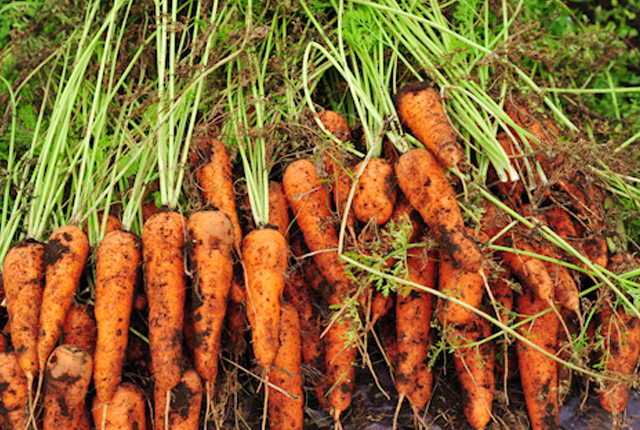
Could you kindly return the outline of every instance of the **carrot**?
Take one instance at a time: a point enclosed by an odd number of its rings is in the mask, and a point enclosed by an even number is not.
[[[245,335],[248,330],[248,323],[246,319],[246,313],[243,304],[230,301],[227,306],[226,319],[226,324],[228,336],[228,344],[232,357],[237,358],[241,356],[246,351],[247,343],[245,339]]]
[[[380,225],[385,223],[390,219],[393,212],[397,197],[396,185],[393,173],[393,167],[385,160],[381,158],[370,159],[357,183],[357,189],[353,201],[353,208],[356,218],[363,222],[367,223],[373,220],[376,224]],[[362,167],[363,162],[359,162],[353,170],[358,172]]]
[[[384,317],[380,319],[377,325],[377,334],[380,339],[381,347],[389,362],[391,369],[396,369],[398,361],[398,341],[396,329],[396,324],[395,309],[391,309],[389,313]]]
[[[229,218],[223,211],[202,211],[192,214],[187,223],[190,259],[193,267],[194,277],[193,297],[194,353],[195,368],[202,379],[206,381],[208,399],[214,386],[218,370],[218,359],[221,335],[233,273],[232,249],[234,245],[233,226]]]
[[[227,214],[232,222],[235,247],[239,251],[242,239],[242,231],[240,226],[236,207],[231,164],[227,149],[223,143],[216,139],[208,138],[200,141],[198,145],[199,157],[199,165],[196,169],[195,174],[201,188],[201,191],[206,202]]]
[[[350,128],[345,118],[337,112],[329,110],[326,110],[319,114],[319,119],[322,123],[325,128],[334,136],[340,140],[344,142],[350,141],[352,137]]]
[[[445,167],[450,168],[457,166],[465,157],[462,147],[457,143],[456,132],[450,124],[446,115],[439,92],[425,82],[413,82],[402,87],[394,97],[394,100],[400,120],[408,127],[416,138],[438,159],[439,163]]]
[[[431,396],[433,381],[433,375],[428,365],[429,339],[429,332],[433,307],[433,296],[427,292],[410,287],[403,291],[399,291],[396,301],[397,358],[396,385],[399,396],[399,405],[407,396],[416,415],[424,408]],[[409,278],[412,282],[432,288],[436,286],[436,260],[432,252],[426,259],[413,249],[409,250],[407,263]]]
[[[154,214],[158,211],[158,207],[154,201],[143,201],[142,204],[141,213],[142,211],[143,222],[145,222]]]
[[[139,238],[132,233],[121,230],[117,230],[105,235],[97,249],[96,258],[95,312],[98,334],[94,363],[94,380],[97,396],[100,402],[110,403],[120,381],[127,347],[129,327],[135,288],[138,276],[138,267],[141,259],[140,242]]]
[[[87,305],[74,301],[67,315],[63,326],[60,340],[61,344],[68,344],[77,346],[83,348],[93,357],[96,349],[97,333],[97,327],[93,309]]]
[[[509,282],[511,278],[511,273],[507,266],[501,265],[500,266],[501,271],[490,281],[491,290],[496,302],[500,304],[500,319],[503,324],[507,325],[510,317],[513,306],[513,290]]]
[[[450,297],[454,297],[475,308],[479,308],[481,302],[484,294],[484,283],[482,271],[476,272],[469,272],[455,267],[449,255],[441,250],[440,254],[439,277],[438,287],[440,291]],[[440,321],[444,324],[452,323],[457,324],[465,324],[470,323],[473,319],[475,314],[462,306],[447,300],[438,300],[439,317]],[[482,234],[480,241],[485,242],[489,240]],[[467,233],[472,234],[473,230],[469,228]]]
[[[98,212],[97,217],[98,215],[99,224],[98,226],[99,232],[102,227],[103,222],[106,224],[105,231],[105,237],[108,233],[121,229],[122,225],[121,220],[117,217],[111,213],[109,213],[106,218],[103,212]],[[89,233],[89,226],[87,225],[84,230],[84,232],[88,237]]]
[[[357,354],[357,350],[352,344],[349,339],[349,334],[352,329],[351,322],[347,320],[343,321],[338,320],[331,325],[328,330],[325,337],[325,363],[327,371],[329,389],[327,393],[329,406],[331,407],[331,415],[335,421],[339,421],[341,414],[350,406],[352,399],[353,384],[355,380],[355,369],[353,365]]]
[[[94,397],[92,410],[93,418],[97,429],[102,430],[146,430],[145,400],[142,390],[134,384],[127,382],[119,384],[107,408],[105,403],[101,403],[97,396]]]
[[[277,228],[280,233],[283,234],[287,242],[289,242],[289,229],[290,219],[288,206],[285,194],[281,183],[273,181],[269,181],[269,224]]]
[[[44,369],[47,360],[59,339],[67,312],[71,305],[88,255],[89,247],[87,236],[81,230],[74,226],[62,226],[52,233],[45,247],[45,285],[39,322],[39,331],[37,344],[39,365],[40,369]]]
[[[454,364],[461,383],[464,413],[469,423],[473,428],[480,429],[484,428],[491,419],[491,415],[495,384],[494,367],[494,349],[491,342],[486,342],[475,346],[469,345],[491,336],[491,328],[486,319],[475,315],[471,322],[463,326],[449,326],[448,338],[454,350]]]
[[[469,272],[478,272],[483,264],[483,258],[476,244],[468,235],[465,229],[461,213],[452,188],[445,176],[442,168],[430,152],[424,149],[412,149],[403,154],[399,159],[395,167],[398,184],[413,206],[420,214],[425,222],[431,229],[435,238],[445,251],[450,255],[460,268]]]
[[[178,384],[173,389],[171,393],[171,398],[167,414],[165,404],[168,392],[156,386],[154,390],[155,413],[155,423],[154,428],[157,430],[199,430],[200,412],[203,394],[203,389],[201,380],[196,371],[191,369],[184,372]]]
[[[28,385],[28,380],[20,365],[16,352],[0,352],[0,428],[8,430],[23,430],[27,421]]]
[[[556,429],[559,421],[557,365],[555,361],[520,341],[517,341],[517,352],[520,369],[520,375],[532,430],[551,429]],[[560,323],[555,312],[551,311],[537,317],[533,320],[524,324],[518,328],[520,334],[539,347],[552,354],[556,353]],[[548,310],[550,306],[549,302],[542,300],[529,290],[525,290],[522,295],[517,297],[516,304],[520,321]]]
[[[179,213],[171,211],[156,212],[144,225],[142,232],[143,256],[143,265],[146,281],[149,306],[149,343],[155,384],[166,393],[177,385],[181,377],[183,323],[186,294],[186,287],[183,254],[186,220]]]
[[[44,409],[43,430],[73,429],[77,427],[85,406],[85,399],[91,379],[93,363],[91,357],[84,349],[69,345],[63,345],[56,348],[50,356],[46,365],[44,385]]]
[[[9,318],[9,325],[11,333],[11,340],[16,352],[16,357],[27,378],[30,388],[33,380],[40,369],[37,350],[37,336],[39,328],[39,317],[42,300],[44,279],[44,245],[34,241],[24,241],[11,248],[5,257],[3,265],[3,279],[6,296],[6,305]]]
[[[391,217],[396,226],[408,221],[412,224],[411,236],[407,239],[412,242],[422,230],[422,222],[419,215],[411,205],[411,204],[405,195],[401,193],[398,197],[395,206],[394,211]]]
[[[632,316],[621,306],[616,308],[608,299],[602,307],[600,319],[604,341],[603,352],[603,360],[606,371],[622,378],[614,381],[606,381],[599,394],[599,400],[602,407],[613,415],[624,411],[628,405],[631,388],[630,380],[624,379],[634,374],[640,354],[640,320]]]
[[[268,370],[274,362],[278,348],[280,316],[280,301],[283,293],[287,268],[288,249],[284,236],[276,230],[268,228],[251,231],[243,240],[243,260],[245,268],[245,280],[247,291],[247,314],[252,331],[254,353],[259,365]]]
[[[270,429],[275,430],[280,429],[303,430],[304,416],[303,408],[304,404],[302,384],[301,361],[301,327],[297,311],[291,304],[284,302],[281,307],[280,330],[280,344],[272,371],[268,380],[277,387],[285,391],[285,394],[270,387],[268,410]]]

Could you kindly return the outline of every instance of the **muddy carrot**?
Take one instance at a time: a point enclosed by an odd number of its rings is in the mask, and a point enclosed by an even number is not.
[[[23,430],[27,421],[28,385],[28,381],[14,352],[0,352],[0,412],[0,428],[10,430]]]
[[[98,336],[94,361],[94,380],[97,396],[100,402],[109,402],[114,394],[120,381],[127,348],[129,327],[136,283],[138,278],[138,269],[141,259],[140,239],[132,233],[121,230],[116,230],[106,235],[98,246],[96,260],[95,310]]]
[[[397,197],[396,185],[394,176],[393,167],[385,160],[381,158],[370,159],[358,181],[353,203],[353,208],[355,216],[361,221],[367,223],[373,220],[376,224],[380,225],[386,223],[390,218],[394,209]],[[364,162],[359,162],[354,169],[355,172],[359,172]]]
[[[97,339],[97,327],[93,308],[75,301],[70,308],[65,320],[61,335],[61,344],[68,344],[77,346],[83,348],[93,357],[95,352]]]
[[[166,415],[166,406],[167,392],[156,386],[154,390],[154,395],[155,407],[154,409],[155,421],[154,429],[159,430],[198,430],[200,422],[200,415],[203,393],[203,386],[200,378],[195,370],[191,369],[184,372],[179,382],[171,391],[170,401],[168,409],[169,413]]]
[[[98,430],[146,430],[146,417],[145,413],[146,405],[144,396],[142,390],[134,384],[127,382],[119,384],[107,408],[105,403],[101,403],[97,397],[94,396],[92,412],[95,425]]]
[[[289,222],[290,224],[289,210],[285,194],[281,183],[273,181],[269,181],[269,224],[277,228],[280,233],[284,235],[285,239],[289,242]]]

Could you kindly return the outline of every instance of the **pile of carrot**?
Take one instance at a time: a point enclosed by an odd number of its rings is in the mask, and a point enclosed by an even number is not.
[[[203,204],[202,209],[188,215],[161,208],[147,218],[139,237],[114,225],[93,251],[84,232],[75,225],[57,228],[45,244],[27,240],[13,246],[2,266],[10,342],[0,350],[0,428],[194,429],[217,417],[219,372],[246,355],[253,376],[265,391],[267,421],[272,429],[302,429],[305,421],[304,405],[317,401],[338,426],[352,407],[355,373],[363,338],[377,331],[383,339],[381,352],[392,366],[400,411],[405,398],[419,418],[434,392],[431,349],[440,335],[451,353],[461,388],[464,414],[473,429],[489,425],[501,365],[519,366],[519,372],[502,369],[502,374],[519,374],[532,429],[549,429],[557,426],[561,367],[553,357],[560,356],[559,342],[566,327],[584,324],[581,294],[589,279],[570,267],[549,260],[569,261],[561,249],[552,248],[535,229],[515,226],[507,213],[487,199],[479,206],[480,218],[466,220],[456,194],[462,188],[448,169],[463,171],[468,160],[446,118],[438,91],[425,84],[411,84],[394,97],[402,123],[425,146],[409,150],[394,160],[371,158],[355,163],[330,146],[316,159],[298,159],[285,167],[281,180],[270,183],[270,224],[258,229],[243,225],[234,191],[231,158],[223,141],[202,137],[194,153],[193,162]],[[559,179],[534,201],[520,183],[498,183],[491,188],[512,210],[558,234],[590,261],[616,272],[619,261],[637,261],[615,255],[610,263],[602,231],[604,211],[600,192],[582,178],[561,171],[552,155],[558,131],[547,123],[542,127],[519,105],[507,109],[514,122],[536,137],[537,156],[531,157]],[[600,354],[608,378],[599,387],[602,406],[616,415],[625,409],[640,350],[640,321],[607,295],[599,315]],[[378,273],[397,275],[394,287],[383,292],[362,281],[367,270],[349,265],[340,252],[342,247],[379,260]],[[515,354],[509,363],[498,363],[495,354],[501,333],[478,313],[487,313],[505,325],[517,322]],[[409,230],[404,249],[379,251],[369,240],[377,234],[396,231],[404,224]],[[353,133],[344,117],[327,110],[317,118],[336,140],[349,141]],[[134,363],[148,363],[153,383],[141,385],[123,371]],[[501,136],[505,151],[513,157],[514,167],[522,171],[522,147]],[[83,293],[86,273],[95,271],[90,297]],[[251,331],[250,349],[244,343],[246,330]],[[219,361],[227,351],[235,360]],[[341,221],[347,233],[341,244]],[[138,349],[148,341],[148,353]]]

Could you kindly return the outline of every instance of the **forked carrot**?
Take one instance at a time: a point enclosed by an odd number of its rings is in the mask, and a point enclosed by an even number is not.
[[[28,415],[28,381],[19,363],[15,352],[0,352],[0,394],[0,428],[8,430],[23,430],[26,424]]]

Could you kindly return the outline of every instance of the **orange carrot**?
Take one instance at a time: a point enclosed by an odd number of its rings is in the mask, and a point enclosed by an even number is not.
[[[415,210],[405,195],[401,193],[398,198],[395,205],[394,211],[391,218],[397,227],[402,223],[409,221],[412,225],[412,229],[410,237],[408,238],[409,242],[413,241],[422,230],[422,221],[419,214]]]
[[[39,322],[38,345],[37,343],[39,368],[44,369],[46,362],[59,339],[67,312],[71,305],[88,255],[89,247],[87,236],[81,230],[74,226],[62,226],[52,233],[45,247],[45,285]]]
[[[361,221],[367,223],[373,220],[376,224],[380,225],[386,223],[390,218],[393,212],[397,197],[396,185],[393,173],[393,167],[385,160],[381,158],[370,159],[357,183],[357,188],[353,202],[353,208],[355,216]],[[357,173],[362,168],[363,162],[359,162],[354,169]]]
[[[445,251],[450,255],[460,268],[469,272],[478,272],[483,265],[483,258],[475,242],[470,238],[465,230],[461,213],[455,194],[441,167],[429,151],[422,149],[412,149],[402,155],[396,165],[396,174],[399,185],[415,209],[419,212],[426,223],[431,229],[435,238]]]
[[[555,361],[522,342],[517,341],[517,352],[520,369],[520,375],[531,425],[533,430],[556,429],[559,421],[557,365]],[[556,353],[560,323],[555,312],[550,311],[524,324],[518,328],[518,332],[540,348],[552,354]],[[517,297],[516,304],[520,321],[548,310],[550,306],[549,302],[542,300],[529,290],[525,290],[523,294]]]
[[[438,91],[425,82],[413,82],[402,87],[394,97],[394,99],[399,117],[403,124],[407,126],[413,134],[438,160],[444,167],[451,168],[457,166],[465,157],[463,149],[457,142],[456,134],[445,113],[441,98]]]
[[[85,399],[91,379],[93,363],[91,357],[84,349],[69,345],[63,345],[56,348],[50,356],[46,366],[44,385],[44,411],[43,430],[73,429],[77,427],[83,413],[85,405]]]
[[[186,294],[186,286],[183,253],[186,221],[180,213],[169,211],[156,212],[144,225],[142,232],[143,256],[143,266],[146,280],[149,305],[149,343],[155,384],[165,393],[177,385],[181,377],[183,323]]]
[[[98,430],[146,430],[145,400],[142,390],[132,383],[126,382],[119,384],[108,406],[106,404],[99,401],[98,397],[94,397],[92,413],[94,422]]]
[[[480,429],[485,428],[491,419],[491,415],[495,384],[494,367],[494,349],[491,342],[485,342],[480,345],[474,346],[469,345],[491,336],[491,328],[488,322],[484,318],[474,315],[473,321],[463,326],[449,326],[448,338],[454,348],[454,360],[456,371],[460,380],[461,384],[464,407],[464,413],[469,423],[473,428]]]
[[[352,137],[350,129],[348,124],[344,117],[338,113],[334,111],[328,110],[324,110],[319,116],[319,118],[325,128],[334,136],[340,140],[344,142],[350,141]]]
[[[277,228],[280,233],[283,234],[287,242],[289,241],[289,225],[290,221],[288,205],[281,182],[269,181],[269,224]]]
[[[513,306],[513,290],[509,282],[511,278],[511,273],[507,266],[500,265],[501,270],[496,277],[490,280],[491,290],[496,302],[500,304],[500,319],[503,324],[508,324]]]
[[[11,248],[5,258],[3,265],[3,279],[6,296],[6,303],[11,333],[11,340],[16,352],[15,354],[19,363],[27,378],[30,388],[36,375],[40,369],[37,350],[37,336],[39,328],[39,317],[42,300],[44,279],[44,246],[40,243],[33,241],[26,241],[18,244]]]
[[[400,397],[399,401],[401,404],[404,397],[408,397],[415,414],[419,413],[426,405],[432,393],[433,377],[431,370],[428,365],[429,339],[429,332],[433,307],[433,296],[427,292],[407,286],[406,290],[399,291],[396,301],[397,358],[396,385]],[[408,270],[409,278],[412,282],[432,288],[436,288],[436,260],[431,253],[426,259],[412,248],[408,257]]]
[[[232,357],[236,358],[242,356],[246,350],[247,344],[245,339],[245,335],[248,330],[248,323],[246,319],[246,313],[243,304],[230,301],[228,304],[226,315],[226,324],[228,336],[228,346],[231,353]]]
[[[231,164],[227,149],[224,144],[216,139],[208,138],[200,141],[198,146],[199,156],[199,164],[195,173],[199,183],[205,201],[214,207],[222,211],[228,215],[233,225],[233,235],[235,243],[235,248],[239,251],[242,239],[242,231],[239,222],[236,207]]]
[[[295,308],[291,304],[284,302],[281,307],[280,330],[280,346],[268,381],[286,392],[286,394],[270,387],[268,410],[270,429],[275,430],[280,429],[303,430],[304,417],[303,408],[304,404],[302,384],[301,359],[301,330],[299,318]]]
[[[217,376],[220,340],[233,273],[232,249],[234,245],[233,226],[229,218],[223,211],[202,211],[192,214],[187,224],[189,240],[190,259],[193,267],[194,277],[193,311],[194,337],[194,358],[196,371],[206,383],[209,398]]]
[[[243,260],[245,268],[245,280],[247,291],[247,314],[252,331],[254,353],[259,365],[268,370],[274,362],[278,348],[280,316],[280,302],[284,288],[287,268],[288,248],[284,236],[276,230],[268,228],[251,231],[243,240]]]
[[[96,260],[95,310],[98,332],[94,365],[94,380],[97,396],[100,402],[110,402],[120,382],[127,347],[130,318],[133,304],[134,292],[138,275],[138,267],[141,259],[140,242],[139,238],[132,233],[121,230],[116,230],[106,235],[98,246]]]
[[[105,230],[105,237],[108,233],[121,229],[122,225],[121,220],[110,212],[106,218],[105,217],[103,212],[98,212],[98,218],[99,222],[98,227],[98,233],[101,229],[103,223],[106,223]],[[88,237],[89,233],[89,226],[87,225],[84,230],[84,232]]]
[[[0,428],[8,430],[24,430],[27,419],[28,381],[14,352],[0,352]]]
[[[97,328],[93,308],[75,301],[70,308],[65,320],[61,335],[61,344],[69,344],[84,348],[92,357],[95,353],[97,338]]]
[[[154,428],[157,430],[199,430],[200,412],[203,394],[203,389],[201,380],[196,371],[191,369],[184,372],[178,384],[171,390],[170,402],[167,415],[166,401],[169,393],[156,386],[154,392],[155,410],[154,408],[155,422]]]
[[[357,350],[352,344],[349,338],[349,334],[352,324],[349,320],[334,322],[328,330],[325,337],[325,361],[328,379],[328,403],[331,408],[331,414],[335,421],[339,421],[341,414],[350,406],[352,399],[353,384],[355,380],[355,369],[353,364],[356,358]]]
[[[613,414],[617,414],[624,411],[628,405],[631,388],[630,381],[624,379],[634,374],[640,354],[640,320],[632,316],[621,306],[615,307],[608,299],[602,306],[600,319],[604,341],[603,352],[603,358],[605,369],[613,375],[622,377],[618,380],[606,381],[599,395],[600,404],[604,409]]]

